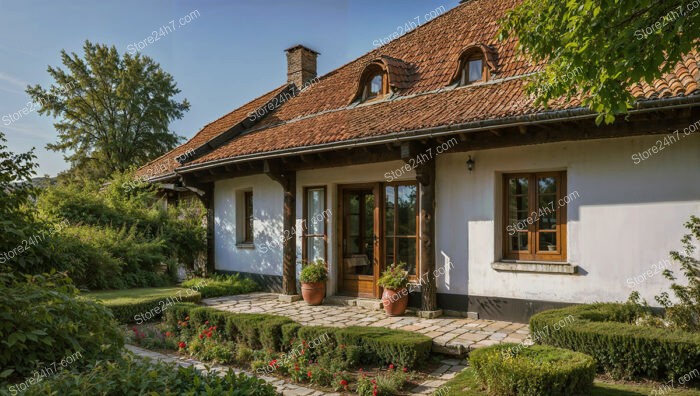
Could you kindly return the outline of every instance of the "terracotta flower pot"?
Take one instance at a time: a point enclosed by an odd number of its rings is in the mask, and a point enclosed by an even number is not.
[[[397,290],[393,290],[385,288],[382,295],[382,302],[387,315],[390,316],[399,316],[404,314],[406,310],[408,302],[408,290],[404,288]]]
[[[313,283],[301,283],[302,296],[305,302],[310,305],[320,305],[325,297],[325,289],[326,287],[325,282],[317,282]]]

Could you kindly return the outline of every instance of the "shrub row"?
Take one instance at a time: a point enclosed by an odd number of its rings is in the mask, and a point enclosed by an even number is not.
[[[284,352],[288,350],[292,341],[299,338],[307,341],[324,340],[309,352],[317,356],[325,354],[336,354],[339,348],[350,348],[358,353],[342,354],[346,359],[352,359],[349,364],[354,365],[360,363],[394,364],[398,366],[413,367],[428,358],[433,340],[423,335],[404,331],[370,327],[352,327],[342,328],[311,326],[303,326],[285,317],[263,314],[233,313],[205,307],[197,307],[191,304],[176,304],[166,310],[166,320],[170,326],[175,326],[189,317],[189,326],[200,326],[209,320],[209,325],[224,329],[228,339],[243,343],[254,349],[262,348],[273,351]]]
[[[530,321],[531,335],[540,343],[571,349],[591,355],[597,360],[600,368],[616,379],[629,379],[640,377],[662,380],[680,377],[700,367],[700,334],[674,330],[635,325],[633,308],[628,304],[599,303],[587,305],[582,305],[547,311],[534,315]],[[569,325],[562,326],[562,322]]]
[[[101,302],[111,310],[116,320],[120,323],[140,323],[152,320],[162,316],[163,313],[172,306],[168,297],[152,297],[139,299],[135,302],[110,302],[109,300]],[[199,303],[201,300],[201,294],[197,292],[192,291],[184,295],[177,295],[178,301],[183,302]],[[174,298],[175,296],[169,297]]]
[[[214,274],[209,278],[194,278],[182,282],[182,286],[196,290],[201,293],[203,298],[207,298],[243,294],[259,291],[260,287],[254,280],[240,276],[240,274],[226,275]]]
[[[475,350],[470,355],[470,366],[474,368],[478,381],[487,388],[490,394],[502,396],[531,396],[548,395],[553,396],[577,394],[587,394],[593,383],[596,370],[594,358],[585,354],[546,346],[534,346],[523,348],[517,344],[501,344]]]

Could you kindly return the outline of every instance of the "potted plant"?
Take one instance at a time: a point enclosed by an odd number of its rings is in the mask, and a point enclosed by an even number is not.
[[[302,296],[305,302],[310,305],[317,305],[321,304],[325,296],[326,281],[328,276],[328,271],[325,263],[322,259],[318,259],[311,263],[308,263],[303,267],[300,275],[300,279],[302,292]]]
[[[405,269],[405,263],[394,264],[389,266],[382,274],[378,281],[378,285],[383,288],[382,301],[387,315],[392,316],[399,316],[404,314],[408,303],[408,291],[407,287],[409,280],[408,273]]]

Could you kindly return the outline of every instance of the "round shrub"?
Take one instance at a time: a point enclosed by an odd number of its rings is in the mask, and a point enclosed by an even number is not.
[[[540,343],[573,350],[591,355],[597,360],[598,367],[616,379],[633,379],[639,377],[661,380],[667,380],[680,377],[700,367],[700,334],[686,331],[643,326],[632,323],[638,314],[633,304],[606,303],[595,303],[541,312],[531,317],[530,328],[533,339]]]
[[[516,344],[500,344],[470,352],[470,364],[473,368],[480,383],[487,389],[490,394],[502,396],[525,396],[586,394],[592,385],[595,374],[595,362],[592,357],[578,352],[546,346],[535,345],[528,347]]]

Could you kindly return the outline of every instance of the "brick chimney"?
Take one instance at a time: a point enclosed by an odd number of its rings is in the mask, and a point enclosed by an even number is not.
[[[317,64],[316,60],[319,53],[301,45],[296,45],[285,50],[287,55],[287,75],[289,84],[294,84],[299,89],[304,88],[305,84],[317,77]]]

